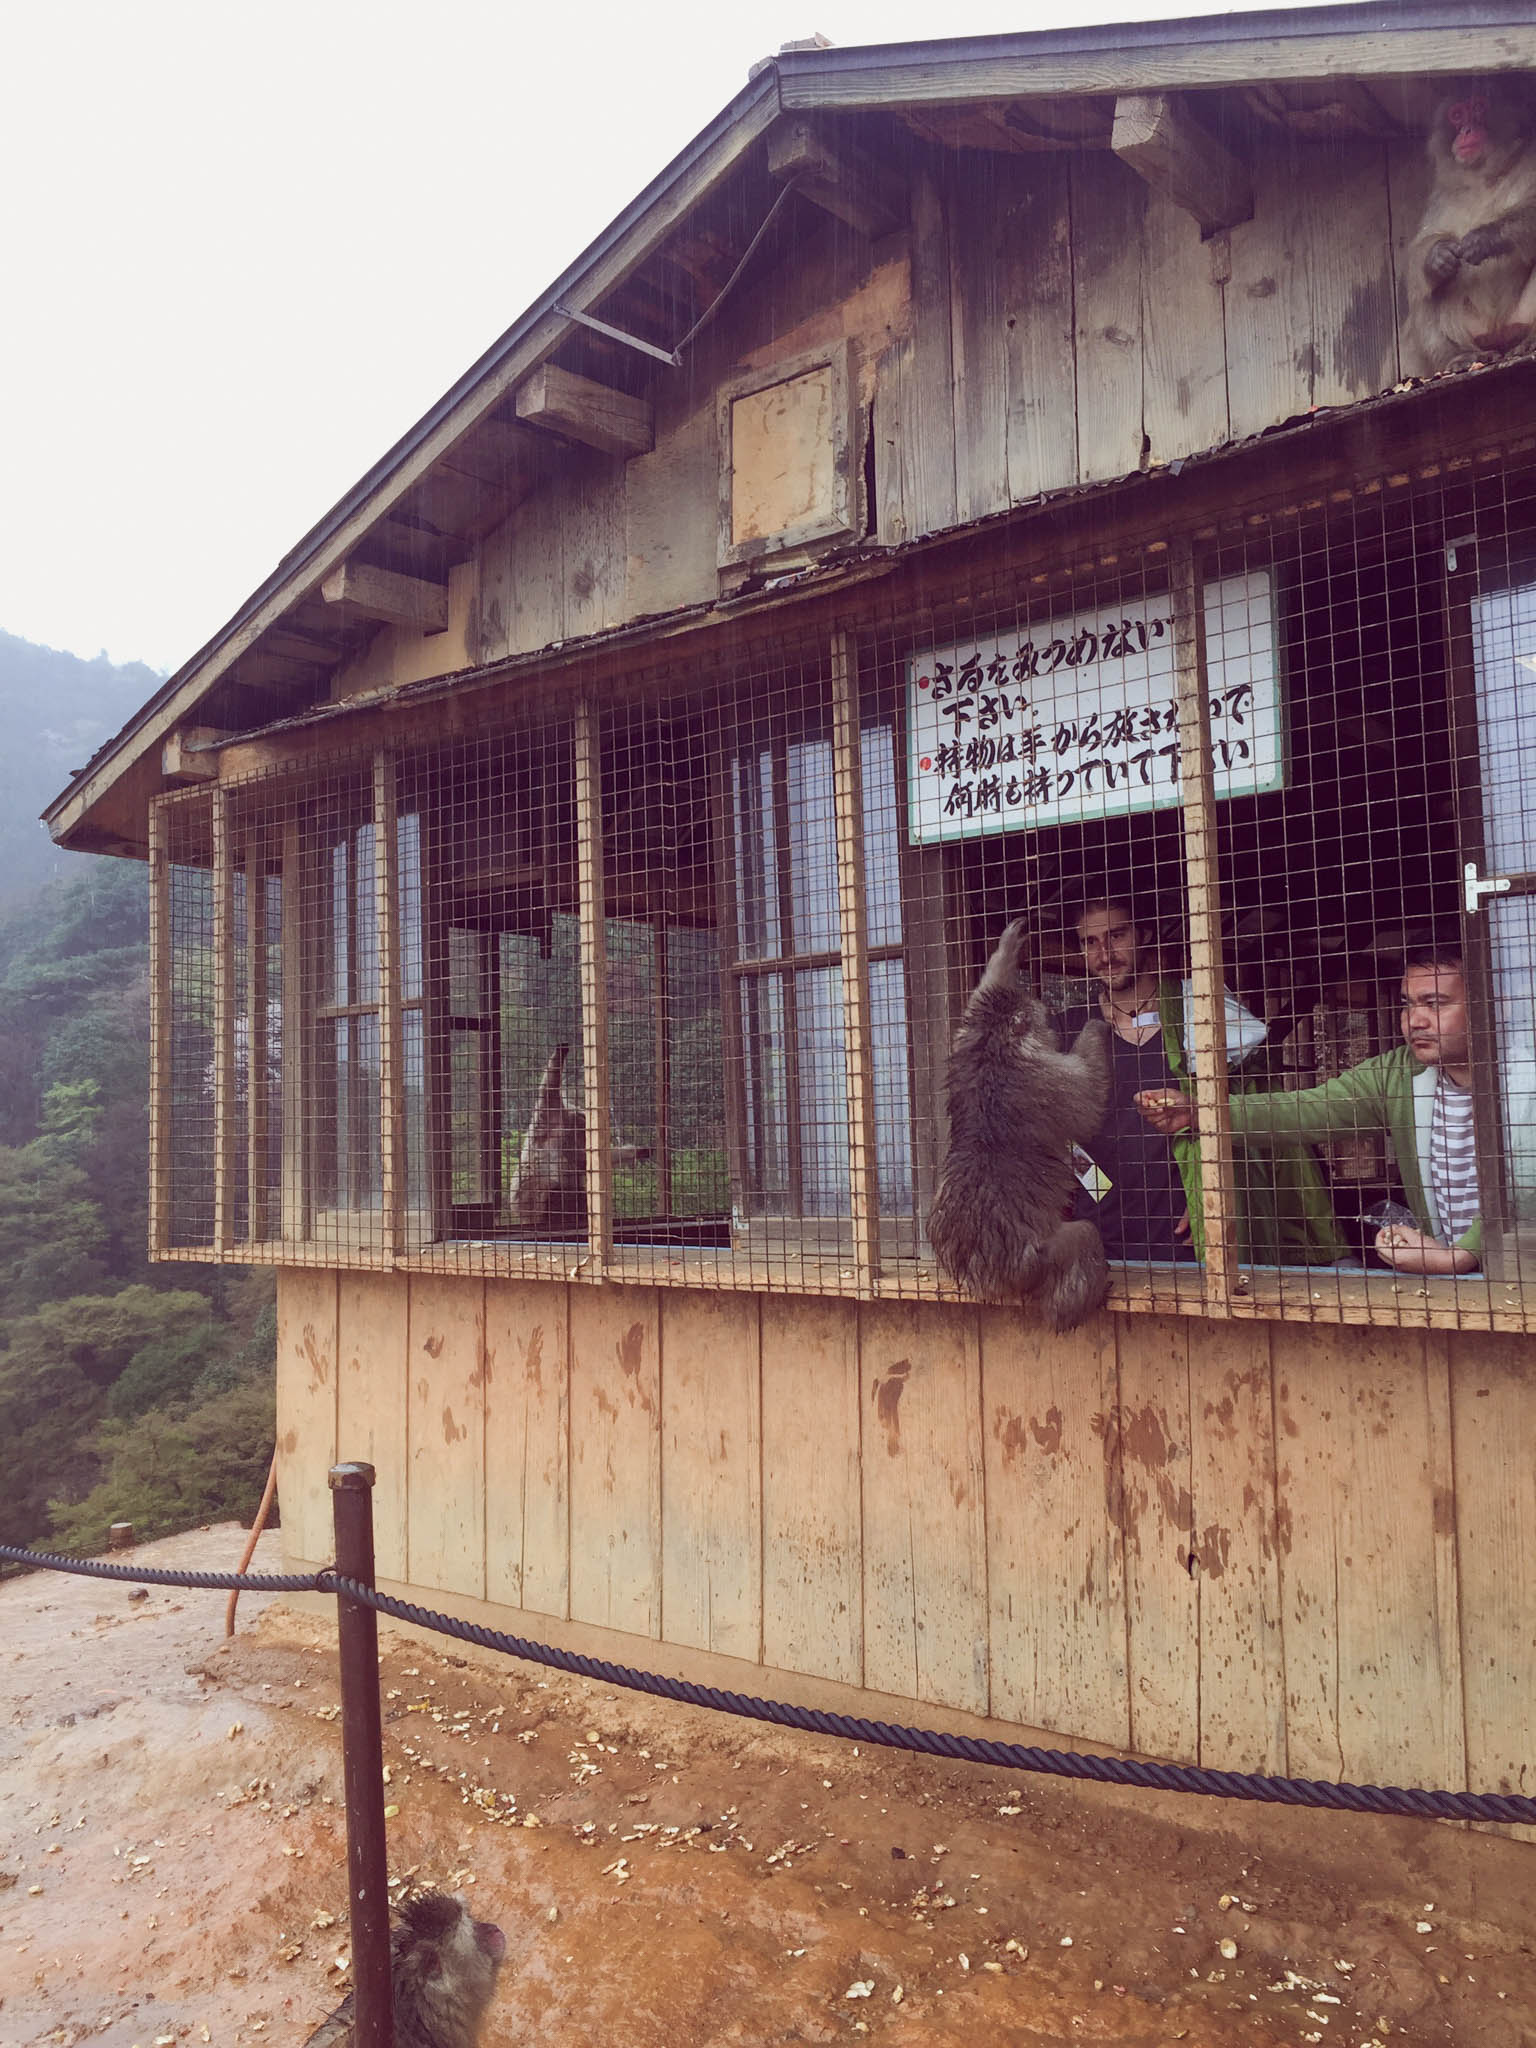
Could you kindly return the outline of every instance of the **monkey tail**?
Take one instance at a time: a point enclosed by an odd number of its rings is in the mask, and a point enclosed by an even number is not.
[[[1049,1327],[1058,1332],[1071,1331],[1102,1305],[1108,1293],[1108,1267],[1102,1240],[1094,1223],[1083,1221],[1064,1222],[1039,1250],[1041,1307]]]

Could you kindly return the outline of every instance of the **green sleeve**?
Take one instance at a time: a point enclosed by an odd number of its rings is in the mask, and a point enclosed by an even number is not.
[[[1361,1063],[1323,1084],[1304,1090],[1234,1095],[1230,1098],[1230,1118],[1233,1135],[1260,1140],[1315,1142],[1339,1133],[1387,1130],[1389,1118],[1384,1056]]]
[[[1480,1216],[1467,1231],[1456,1242],[1455,1248],[1471,1252],[1481,1263],[1483,1246],[1483,1224]]]

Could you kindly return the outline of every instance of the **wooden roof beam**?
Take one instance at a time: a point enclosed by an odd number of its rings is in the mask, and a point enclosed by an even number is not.
[[[857,231],[873,239],[893,231],[901,219],[884,181],[877,176],[862,154],[834,147],[810,120],[797,117],[771,132],[768,149],[768,169],[776,180],[793,183],[805,197]]]
[[[517,417],[528,424],[546,428],[577,442],[625,459],[651,451],[654,444],[654,413],[649,402],[562,369],[546,362],[516,392]]]
[[[448,623],[448,592],[446,584],[387,570],[349,558],[322,581],[321,590],[326,603],[348,605],[355,614],[432,633],[446,630]]]
[[[1117,100],[1111,148],[1115,154],[1157,191],[1197,219],[1204,237],[1252,218],[1254,205],[1252,181],[1245,166],[1191,117],[1176,95],[1123,95]]]

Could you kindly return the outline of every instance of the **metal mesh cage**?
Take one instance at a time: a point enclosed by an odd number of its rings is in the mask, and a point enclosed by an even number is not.
[[[1156,537],[1107,538],[1089,515],[900,563],[863,589],[596,665],[462,691],[437,729],[401,721],[386,746],[354,751],[343,717],[268,751],[259,772],[160,799],[155,816],[154,1246],[158,1254],[623,1278],[888,1295],[945,1295],[923,1228],[945,1153],[944,1071],[954,1026],[1002,928],[1025,920],[1028,976],[1069,1035],[1098,1015],[1112,1024],[1113,1095],[1101,1129],[1076,1151],[1077,1213],[1100,1224],[1119,1306],[1524,1327],[1520,1256],[1536,1211],[1529,671],[1536,667],[1536,515],[1532,477],[1503,463],[1369,477],[1219,509]]]

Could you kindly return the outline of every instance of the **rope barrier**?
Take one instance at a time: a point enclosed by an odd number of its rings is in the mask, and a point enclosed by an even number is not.
[[[906,1726],[763,1699],[640,1670],[513,1636],[406,1602],[331,1571],[321,1571],[322,1586],[391,1617],[550,1668],[654,1696],[796,1730],[852,1740],[863,1744],[1038,1774],[1207,1796],[1373,1814],[1429,1818],[1536,1823],[1536,1798],[1507,1794],[1483,1794],[1302,1780],[1060,1751]]]
[[[653,1673],[487,1628],[389,1595],[329,1567],[310,1574],[264,1574],[176,1571],[69,1558],[0,1544],[0,1560],[83,1576],[198,1589],[330,1593],[392,1618],[527,1662],[651,1696],[768,1724],[900,1751],[1030,1773],[1137,1788],[1376,1815],[1536,1824],[1536,1798],[1516,1794],[1472,1793],[1304,1780],[1063,1751],[895,1724],[767,1699]]]
[[[87,1577],[206,1590],[233,1590],[259,1592],[302,1592],[322,1590],[322,1574],[263,1574],[178,1571],[141,1566],[119,1565],[40,1552],[0,1544],[0,1561]]]

